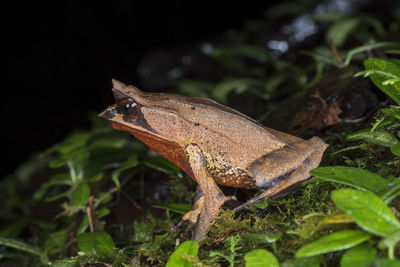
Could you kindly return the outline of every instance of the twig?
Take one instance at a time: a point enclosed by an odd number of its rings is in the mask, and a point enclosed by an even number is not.
[[[335,45],[332,39],[330,41],[330,45],[333,52],[338,62],[341,66],[345,66],[345,65],[342,58],[341,58]]]

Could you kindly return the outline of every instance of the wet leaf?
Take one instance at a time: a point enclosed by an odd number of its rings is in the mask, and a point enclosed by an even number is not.
[[[400,157],[400,143],[396,143],[398,144],[392,146],[391,148],[391,152],[395,155],[399,157]]]
[[[166,265],[166,267],[176,267],[174,266],[191,267],[192,263],[187,260],[184,256],[189,255],[195,257],[197,257],[198,249],[198,245],[197,241],[185,241],[175,250],[169,259]]]
[[[77,238],[77,244],[80,250],[85,252],[88,253],[96,253],[105,256],[107,255],[114,250],[115,246],[111,236],[106,232],[92,232],[90,233],[83,233],[78,235]]]
[[[298,258],[307,257],[322,254],[329,252],[339,251],[350,248],[359,244],[371,238],[371,235],[363,231],[357,230],[344,230],[346,231],[337,232],[327,236],[325,236],[309,244],[304,246],[297,251],[295,255],[297,259]]]
[[[376,259],[377,255],[377,252],[375,248],[368,244],[361,244],[346,251],[343,255],[340,262],[341,267],[351,267],[355,266],[362,267],[366,267],[370,266],[372,262]]]
[[[369,76],[376,86],[391,97],[396,103],[400,105],[400,66],[396,64],[389,61],[376,58],[369,58],[364,61],[364,64],[367,70],[372,70],[381,72],[383,73],[373,73],[369,75]],[[387,83],[392,79],[393,83]]]
[[[355,187],[356,188],[367,191],[376,192],[388,186],[388,182],[384,178],[379,175],[369,171],[362,169],[353,167],[339,166],[330,166],[326,167],[321,167],[311,170],[310,174],[323,180],[335,182]]]
[[[74,191],[73,191],[70,204],[73,206],[82,206],[86,205],[87,202],[90,195],[90,188],[88,184],[83,182],[81,183],[80,183]]]
[[[341,190],[336,190],[331,193],[331,197],[337,206],[347,214],[362,228],[367,231],[380,236],[386,236],[400,229],[400,223],[387,206],[384,201],[374,194],[369,192],[352,189],[339,189]]]
[[[360,140],[365,141],[369,143],[378,145],[386,147],[391,147],[395,145],[399,142],[397,138],[393,135],[387,132],[372,132],[368,129],[366,130],[358,131],[358,132],[348,135],[346,138],[347,141],[356,141]]]
[[[184,203],[168,203],[170,204],[160,205],[152,205],[153,208],[158,208],[166,210],[169,210],[180,214],[184,214],[189,211],[192,207],[193,206],[192,204]]]
[[[245,260],[245,266],[248,267],[279,267],[279,263],[275,256],[270,252],[264,249],[256,249],[245,254],[244,258]]]

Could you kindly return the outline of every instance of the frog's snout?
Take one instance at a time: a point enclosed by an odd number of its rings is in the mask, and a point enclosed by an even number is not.
[[[111,106],[110,106],[98,115],[98,116],[107,120],[110,120],[114,118],[118,112],[117,111],[117,106],[116,104]]]

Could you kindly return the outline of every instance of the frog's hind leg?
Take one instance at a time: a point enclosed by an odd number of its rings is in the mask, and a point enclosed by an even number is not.
[[[200,187],[203,194],[203,201],[200,197],[195,204],[202,202],[204,203],[198,207],[198,208],[188,212],[195,212],[200,209],[200,213],[194,230],[193,237],[194,240],[200,241],[203,236],[206,232],[209,227],[214,223],[214,218],[218,216],[220,211],[221,206],[224,204],[226,198],[211,176],[209,174],[206,168],[203,155],[201,150],[197,145],[191,144],[185,148],[189,161],[190,166],[194,174],[196,180]]]
[[[263,157],[263,163],[261,166],[261,162],[256,162],[251,170],[256,180],[257,186],[269,185],[271,187],[261,194],[253,198],[236,208],[235,211],[238,211],[249,205],[268,198],[277,194],[295,184],[305,180],[310,177],[309,171],[319,166],[323,153],[328,146],[323,140],[317,137],[314,137],[309,140],[293,144]],[[280,159],[285,157],[286,161],[276,161],[276,159]],[[279,180],[278,178],[283,175],[287,176],[283,179]],[[297,150],[303,152],[299,154],[294,152]],[[286,169],[288,173],[279,172]]]

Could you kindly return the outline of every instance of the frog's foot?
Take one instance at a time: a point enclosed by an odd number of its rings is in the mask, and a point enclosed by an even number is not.
[[[187,220],[194,224],[198,221],[198,217],[202,210],[204,206],[204,195],[203,195],[197,199],[194,204],[191,210],[189,211],[183,216],[182,220]]]
[[[310,177],[309,171],[319,166],[323,153],[328,146],[327,144],[317,137],[314,137],[309,140],[299,143],[292,144],[294,147],[286,147],[269,156],[274,157],[281,154],[285,155],[289,150],[290,152],[294,149],[303,149],[303,154],[300,158],[300,163],[298,159],[293,159],[297,165],[292,162],[288,162],[287,164],[291,164],[295,166],[294,168],[286,168],[292,172],[288,174],[280,173],[280,175],[287,175],[284,178],[279,180],[279,177],[271,177],[267,169],[272,168],[271,164],[274,165],[270,158],[263,158],[265,164],[270,163],[269,165],[261,166],[262,170],[255,168],[252,170],[255,174],[256,179],[258,183],[263,184],[261,183],[272,186],[261,194],[253,198],[241,205],[235,208],[235,212],[239,211],[250,204],[256,203],[264,199],[274,196],[293,185],[305,180]],[[262,171],[266,171],[266,175],[262,177]],[[258,167],[260,163],[258,162],[255,167]],[[307,146],[307,142],[313,144]],[[266,181],[274,181],[271,183]],[[312,150],[308,148],[315,148]]]
[[[172,229],[172,231],[174,231],[180,227],[185,221],[190,221],[189,228],[194,225],[199,221],[199,216],[202,210],[205,205],[204,199],[205,199],[204,195],[201,190],[199,186],[196,193],[196,195],[195,202],[191,210],[186,213],[185,214],[182,218],[180,222],[175,225]],[[237,201],[237,200],[236,196],[226,196],[224,200],[224,204],[230,201]],[[185,230],[183,235],[185,235],[186,234],[188,230]]]
[[[193,218],[198,213],[198,219],[196,223],[193,235],[193,239],[199,241],[206,234],[207,230],[214,222],[214,218],[218,216],[222,205],[224,204],[226,198],[211,176],[209,174],[204,163],[203,155],[201,149],[197,145],[191,144],[185,148],[189,161],[190,166],[194,174],[196,180],[204,195],[203,204],[199,205],[187,216]]]

